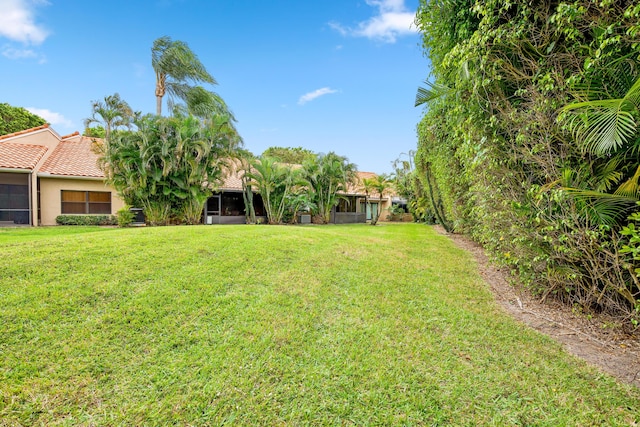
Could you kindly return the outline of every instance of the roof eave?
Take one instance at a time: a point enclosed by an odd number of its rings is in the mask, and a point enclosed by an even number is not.
[[[54,178],[63,179],[82,180],[101,181],[105,181],[104,177],[81,176],[77,175],[64,175],[54,174],[43,172],[45,173],[41,172],[36,175],[40,178]]]
[[[0,167],[0,172],[15,173],[32,173],[33,171],[33,169],[20,168],[6,168]]]

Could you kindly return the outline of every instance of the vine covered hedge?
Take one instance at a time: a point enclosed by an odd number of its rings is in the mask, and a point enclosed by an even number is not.
[[[639,135],[636,124],[640,115],[635,95],[629,96],[639,75],[640,5],[632,1],[587,1],[515,2],[498,0],[422,1],[415,20],[423,35],[423,46],[432,63],[432,74],[416,102],[426,104],[425,113],[418,127],[419,144],[415,159],[417,184],[431,195],[422,200],[447,229],[470,234],[493,254],[494,260],[516,271],[521,281],[544,297],[554,296],[586,310],[606,311],[619,316],[625,325],[634,327],[640,319],[639,261],[632,237],[630,215],[640,209],[635,202],[640,198]],[[605,147],[592,142],[608,137],[604,125],[594,127],[591,112],[604,111],[600,100],[616,100],[629,99],[618,104],[628,117],[630,138],[620,138]]]

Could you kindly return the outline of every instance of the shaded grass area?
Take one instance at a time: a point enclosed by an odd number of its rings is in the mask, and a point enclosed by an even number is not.
[[[113,227],[87,226],[47,226],[45,227],[0,227],[0,245],[3,246],[10,243],[28,241],[33,241],[42,238],[50,238],[56,236],[66,237],[72,234],[88,233],[92,233],[112,230]]]
[[[362,225],[313,227],[259,226],[206,226],[102,230],[11,241],[11,232],[0,236],[0,417],[6,425],[471,425],[629,425],[640,420],[640,391],[619,383],[565,353],[557,343],[515,322],[498,309],[469,256],[429,228],[414,224],[386,224],[376,227]]]

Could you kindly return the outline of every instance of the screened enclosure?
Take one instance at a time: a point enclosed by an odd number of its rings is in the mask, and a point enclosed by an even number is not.
[[[30,199],[30,174],[26,173],[4,173],[0,172],[0,224],[6,224],[29,225],[31,216]]]

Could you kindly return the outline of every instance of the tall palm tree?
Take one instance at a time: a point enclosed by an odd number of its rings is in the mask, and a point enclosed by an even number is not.
[[[119,94],[115,93],[114,95],[106,96],[103,101],[92,101],[92,113],[91,117],[84,120],[85,128],[89,128],[91,124],[96,123],[103,126],[105,131],[105,138],[109,138],[112,131],[120,127],[129,127],[132,122],[134,114],[131,108],[127,102],[121,98]]]
[[[156,115],[162,115],[162,101],[165,94],[181,99],[192,104],[196,101],[192,98],[200,100],[205,90],[196,84],[201,83],[218,84],[215,80],[207,71],[194,52],[183,41],[173,41],[169,36],[163,36],[154,41],[152,49],[152,65],[156,75],[156,86],[155,90],[156,100]]]

